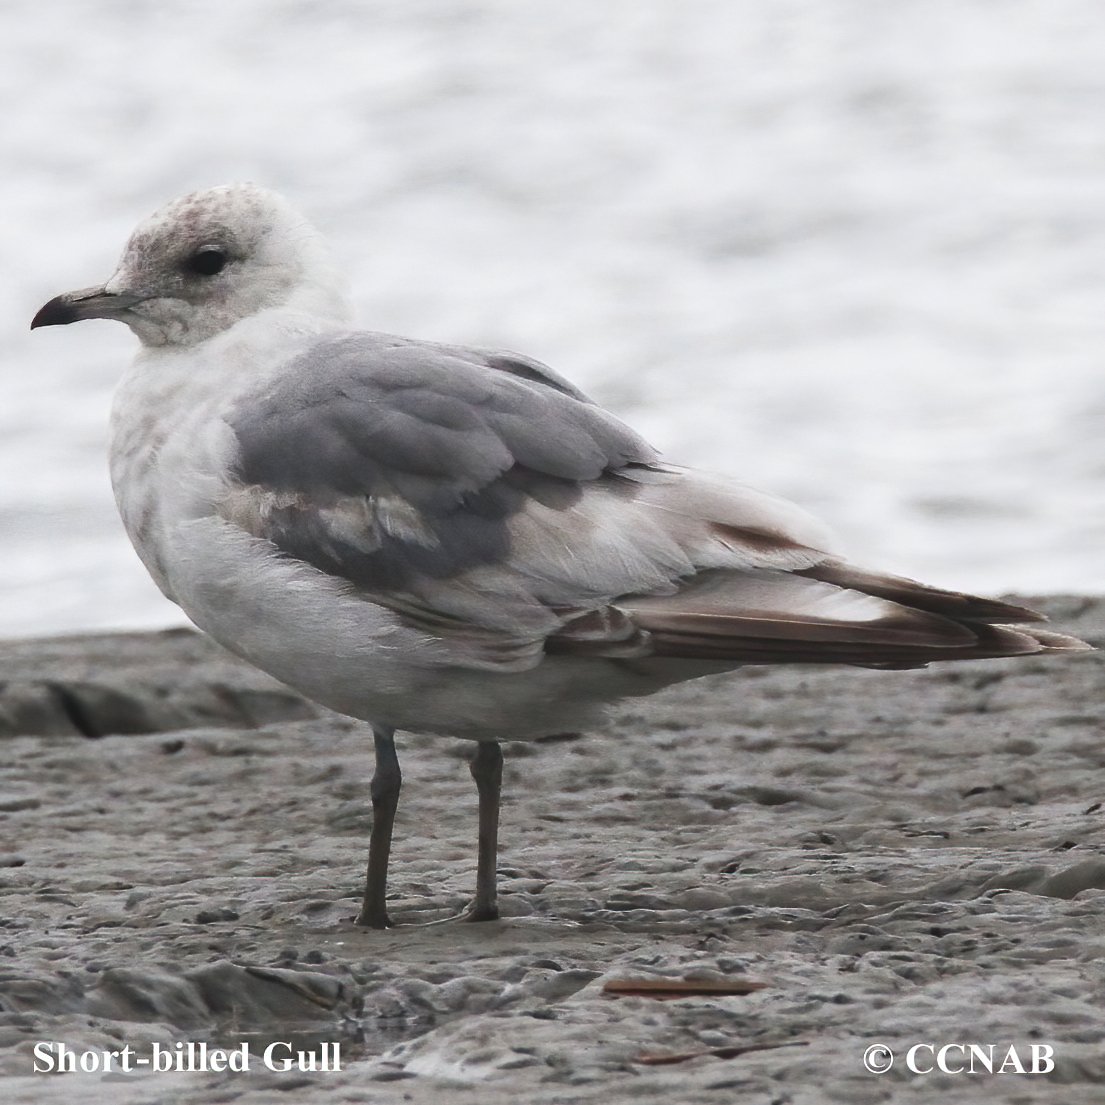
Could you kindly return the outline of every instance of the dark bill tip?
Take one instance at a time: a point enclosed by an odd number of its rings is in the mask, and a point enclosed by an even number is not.
[[[64,325],[89,318],[120,319],[125,320],[127,310],[149,297],[139,293],[107,291],[102,285],[66,293],[53,298],[38,311],[31,323],[31,329],[54,325]]]
[[[76,321],[81,317],[71,297],[67,295],[59,295],[47,302],[35,315],[30,324],[32,330],[40,327],[56,325],[65,325]]]

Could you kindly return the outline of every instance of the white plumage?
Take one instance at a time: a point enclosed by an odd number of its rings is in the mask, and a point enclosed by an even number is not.
[[[112,417],[111,473],[120,511],[132,543],[163,592],[221,644],[328,707],[371,722],[376,732],[375,819],[363,923],[385,925],[384,878],[400,775],[391,736],[399,728],[480,740],[474,770],[481,797],[481,846],[475,917],[495,916],[494,869],[501,739],[523,739],[595,724],[619,700],[745,663],[824,662],[895,668],[959,659],[1081,648],[1080,641],[1003,623],[1040,620],[1030,611],[862,571],[840,561],[824,528],[797,507],[725,478],[664,464],[642,439],[545,366],[524,357],[353,330],[341,283],[317,234],[281,198],[248,184],[187,195],[136,229],[117,271],[105,285],[58,297],[41,309],[34,326],[105,316],[127,322],[143,347],[118,389]]]

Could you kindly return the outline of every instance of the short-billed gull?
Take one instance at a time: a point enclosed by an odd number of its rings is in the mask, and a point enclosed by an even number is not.
[[[39,311],[32,328],[94,318],[120,319],[137,334],[142,347],[117,392],[112,415],[111,472],[119,509],[134,547],[162,591],[216,641],[314,700],[373,725],[376,756],[368,872],[360,924],[385,927],[387,864],[401,778],[393,737],[398,728],[477,740],[471,768],[479,794],[478,869],[472,920],[497,917],[495,872],[503,739],[527,739],[597,724],[609,706],[677,682],[749,664],[834,663],[896,670],[936,662],[1088,648],[1069,636],[1006,624],[1041,621],[1031,610],[860,569],[839,558],[825,529],[799,508],[726,478],[668,464],[639,436],[546,366],[522,355],[420,341],[351,328],[342,282],[319,235],[280,196],[245,183],[194,193],[169,204],[137,227],[108,283],[55,297]]]

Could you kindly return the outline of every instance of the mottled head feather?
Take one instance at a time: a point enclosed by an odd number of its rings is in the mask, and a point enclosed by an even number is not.
[[[281,196],[256,185],[243,182],[195,192],[172,201],[142,222],[130,237],[117,270],[105,287],[108,292],[138,296],[141,300],[122,317],[146,345],[193,345],[225,330],[245,318],[275,307],[301,308],[317,316],[346,319],[348,312],[342,283],[322,237]],[[195,272],[194,259],[202,250],[220,259],[218,272]]]

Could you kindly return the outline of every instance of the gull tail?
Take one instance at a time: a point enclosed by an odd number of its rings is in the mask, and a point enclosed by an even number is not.
[[[670,595],[628,596],[608,607],[600,620],[594,611],[567,625],[549,646],[559,652],[696,660],[721,665],[798,663],[851,665],[884,669],[920,668],[935,662],[1089,650],[1091,646],[1075,638],[1038,627],[1045,616],[1021,606],[931,587],[907,579],[867,572],[840,561],[830,560],[807,570],[703,571]],[[618,632],[597,632],[602,624]]]

